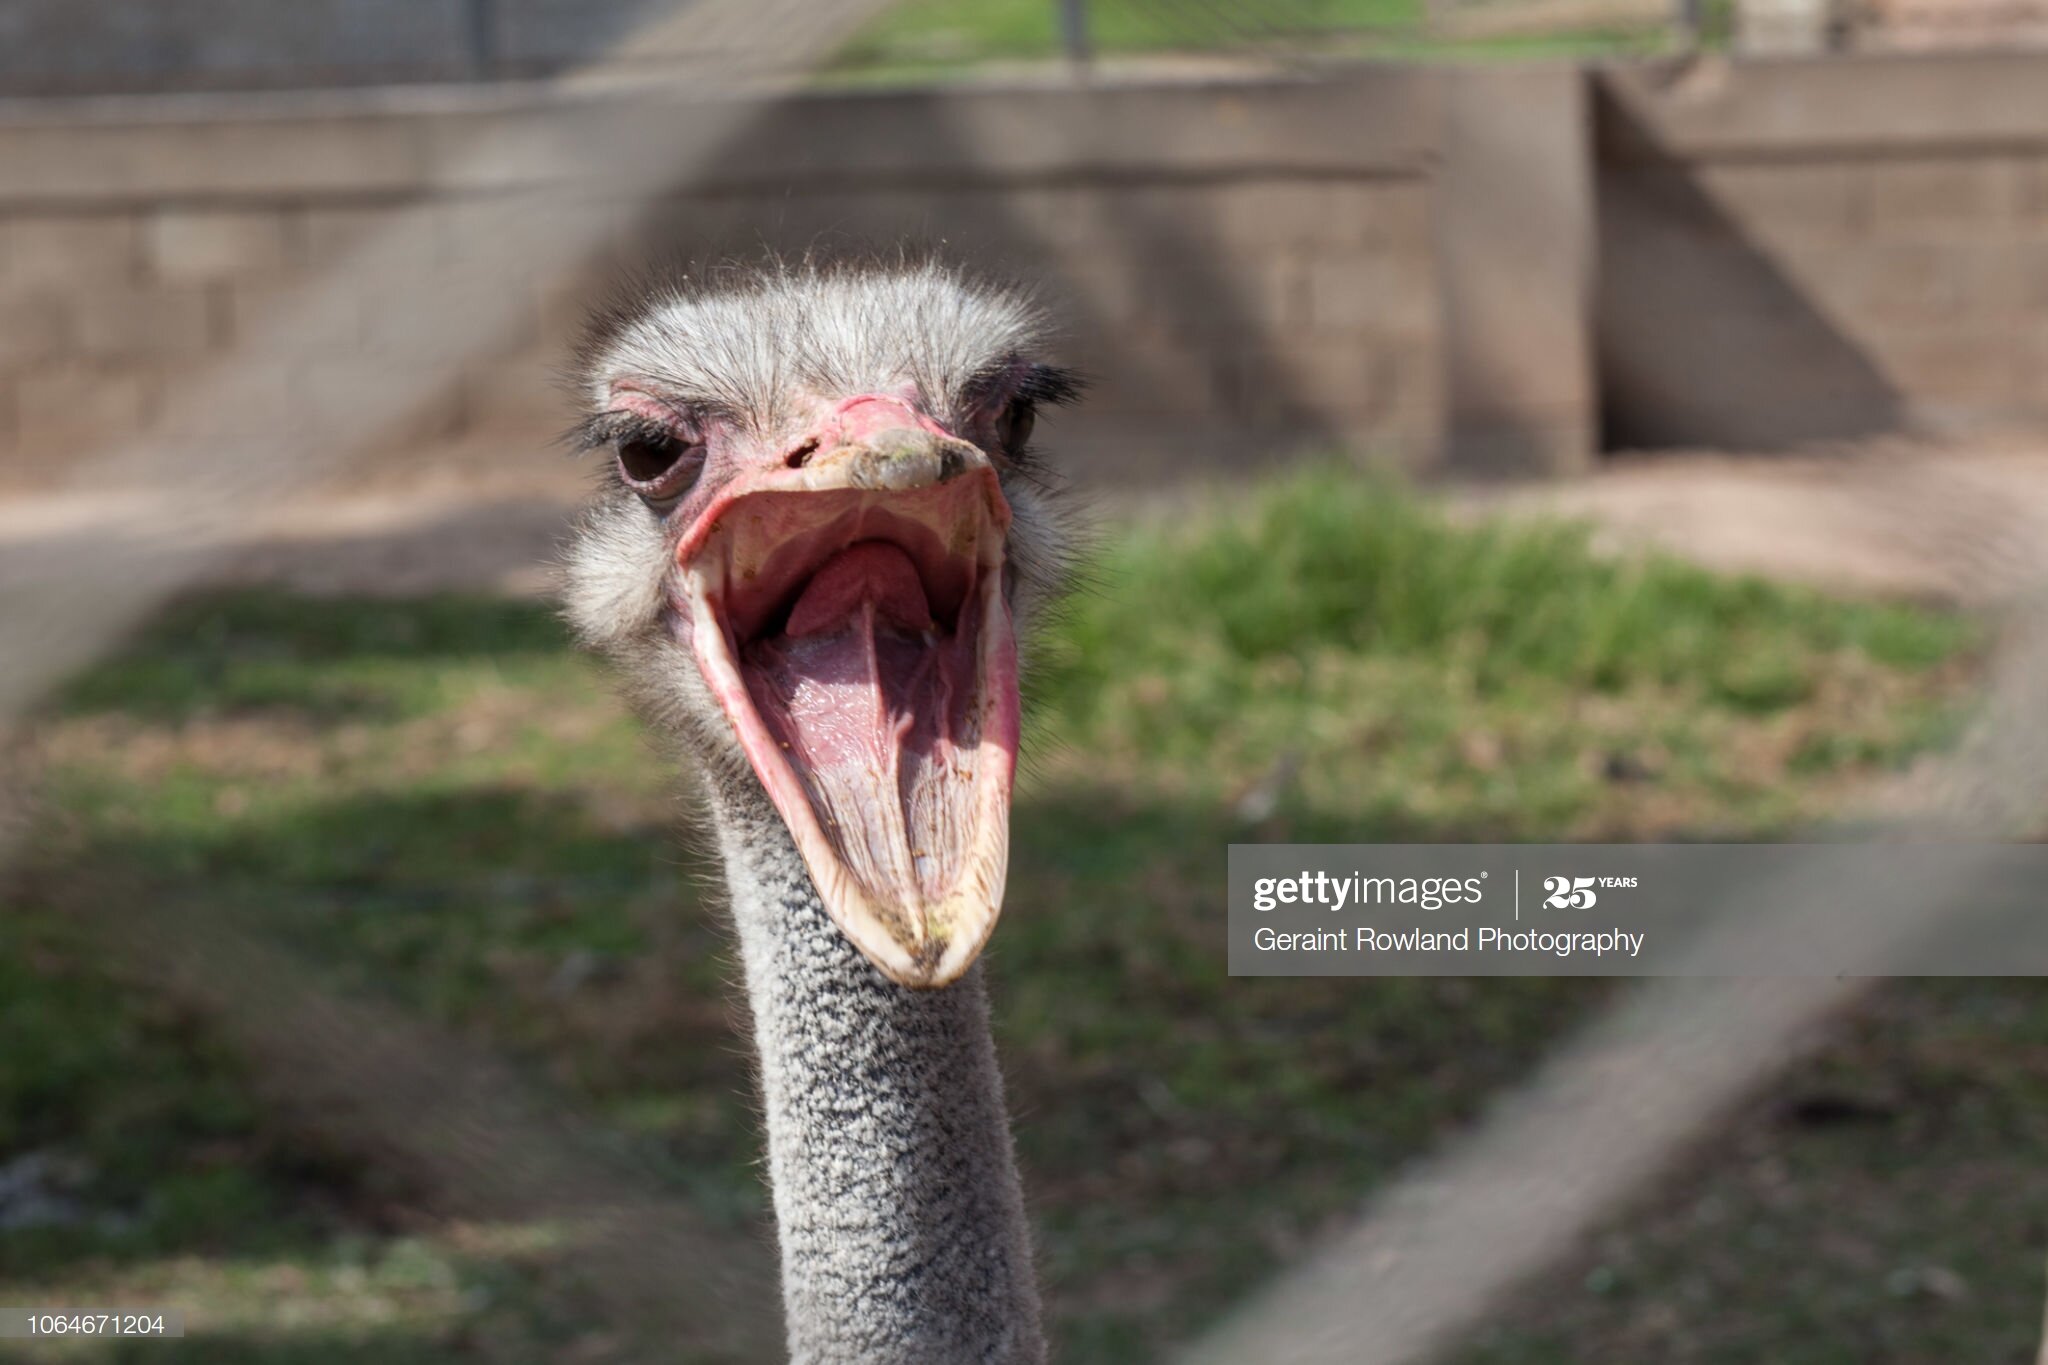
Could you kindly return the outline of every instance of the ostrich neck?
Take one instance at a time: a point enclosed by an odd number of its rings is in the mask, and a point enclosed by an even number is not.
[[[884,979],[829,921],[780,818],[756,788],[718,794],[714,803],[759,1049],[791,1356],[796,1365],[1040,1362],[1045,1355],[1022,1203],[979,969],[943,991],[915,992]]]

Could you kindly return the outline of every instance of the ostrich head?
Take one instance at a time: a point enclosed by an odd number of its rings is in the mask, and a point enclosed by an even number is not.
[[[942,987],[967,970],[995,925],[1006,879],[1009,801],[1019,726],[1017,630],[1058,584],[1064,538],[1029,446],[1035,408],[1074,396],[1075,379],[1038,358],[1043,329],[1028,298],[930,262],[877,266],[774,265],[640,291],[597,323],[581,352],[579,387],[588,408],[577,443],[613,456],[605,491],[582,520],[569,560],[567,610],[584,641],[619,660],[640,706],[683,742],[706,780],[732,791],[757,783],[780,815],[833,922],[879,970],[903,986]]]

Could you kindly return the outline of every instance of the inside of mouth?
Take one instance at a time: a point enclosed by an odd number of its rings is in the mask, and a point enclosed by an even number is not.
[[[870,538],[830,554],[799,587],[786,614],[768,632],[740,643],[739,672],[765,731],[798,775],[825,837],[848,873],[871,893],[907,907],[937,903],[959,881],[975,837],[977,780],[983,759],[980,694],[981,594],[965,591],[947,614],[937,613],[915,561],[901,545]]]
[[[826,912],[872,963],[902,986],[939,988],[957,979],[976,958],[1000,914],[1008,851],[1008,817],[1018,735],[1017,660],[1003,577],[1009,510],[991,469],[912,490],[768,488],[715,504],[684,537],[677,588],[695,659],[757,778],[788,830]]]

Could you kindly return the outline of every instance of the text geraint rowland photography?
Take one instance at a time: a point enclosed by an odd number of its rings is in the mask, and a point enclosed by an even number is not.
[[[1242,975],[1830,975],[1867,968],[1873,928],[1848,897],[1839,921],[1787,936],[1785,908],[1812,901],[1797,878],[1811,875],[1813,846],[1750,844],[1637,844],[1633,845],[1232,845],[1228,861],[1228,952],[1230,972]],[[1966,896],[1947,871],[1948,856],[1937,846],[1896,847],[1823,845],[1818,857],[1840,862],[1841,885],[1863,884],[1960,903],[1985,926],[1979,935],[1951,936],[1938,963],[1896,944],[1901,967],[1959,976],[2014,971],[2010,917],[2036,914],[2039,886],[2048,880],[2048,850],[2017,845],[1984,859]]]

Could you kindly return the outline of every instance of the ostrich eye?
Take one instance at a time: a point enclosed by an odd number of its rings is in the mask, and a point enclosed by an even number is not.
[[[1013,456],[1019,454],[1030,439],[1035,423],[1035,410],[1030,402],[1018,401],[1010,404],[998,418],[996,432],[999,443],[1004,451]]]
[[[620,433],[614,444],[617,467],[623,482],[642,498],[654,501],[672,500],[688,490],[700,471],[705,457],[704,445],[687,434],[648,426]]]
[[[627,438],[618,443],[617,454],[621,470],[629,482],[637,484],[658,482],[680,461],[686,449],[676,437],[665,436],[651,439],[640,437]]]

